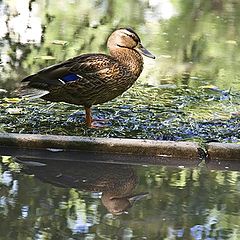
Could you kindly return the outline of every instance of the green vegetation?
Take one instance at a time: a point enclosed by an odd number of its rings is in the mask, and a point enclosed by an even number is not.
[[[178,89],[172,90],[146,86],[136,86],[115,100],[98,107],[93,108],[94,117],[98,119],[107,119],[108,121],[104,122],[105,128],[89,129],[85,126],[84,113],[79,107],[67,104],[61,104],[53,105],[40,100],[36,100],[30,103],[27,101],[21,101],[16,104],[17,99],[3,99],[1,104],[0,114],[1,126],[0,131],[27,133],[73,135],[101,137],[118,137],[139,138],[165,140],[183,140],[206,141],[238,142],[240,137],[238,130],[239,120],[238,115],[232,117],[232,112],[236,111],[236,104],[232,98],[236,97],[229,93],[226,100],[221,100],[221,98],[226,96],[212,90],[199,89],[197,92],[190,89]]]

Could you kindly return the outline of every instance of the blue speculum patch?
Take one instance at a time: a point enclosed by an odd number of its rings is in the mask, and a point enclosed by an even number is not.
[[[79,76],[75,74],[71,73],[69,74],[68,74],[62,77],[61,80],[63,80],[65,82],[75,81],[79,79]]]

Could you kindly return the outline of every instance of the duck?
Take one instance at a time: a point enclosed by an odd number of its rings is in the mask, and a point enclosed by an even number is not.
[[[59,187],[66,188],[74,188],[81,191],[90,192],[97,192],[101,193],[101,201],[103,205],[108,211],[110,213],[116,216],[126,213],[135,203],[149,196],[149,192],[135,192],[139,182],[139,178],[135,170],[132,166],[125,164],[116,164],[91,162],[91,157],[88,162],[82,161],[74,161],[69,166],[69,161],[59,161],[55,158],[56,161],[49,161],[49,159],[45,159],[41,156],[35,156],[34,161],[27,157],[17,156],[13,159],[22,166],[21,171],[26,174],[31,175],[43,182]]]
[[[85,110],[85,120],[87,127],[92,128],[95,126],[91,111],[91,106],[104,103],[117,97],[127,90],[133,85],[140,75],[143,69],[143,55],[153,59],[156,57],[142,45],[140,38],[132,28],[127,27],[117,29],[111,33],[107,40],[107,46],[110,54],[98,53],[85,53],[67,60],[47,67],[31,75],[24,78],[21,82],[22,85],[19,92],[21,97],[30,98],[39,98],[53,102],[63,102],[83,106]]]

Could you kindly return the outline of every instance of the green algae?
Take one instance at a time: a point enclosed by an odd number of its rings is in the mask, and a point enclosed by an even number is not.
[[[1,107],[0,126],[1,132],[13,132],[18,133],[72,135],[99,137],[110,137],[135,138],[165,140],[182,140],[205,141],[234,142],[239,142],[240,137],[239,128],[239,105],[238,107],[239,96],[236,94],[228,93],[228,98],[222,98],[222,93],[199,88],[198,91],[191,89],[176,89],[172,90],[143,85],[136,85],[120,97],[108,103],[98,106],[93,106],[93,114],[94,118],[108,120],[103,122],[101,127],[94,129],[87,128],[84,121],[84,112],[82,107],[63,103],[56,103],[53,108],[52,104],[41,99],[35,101],[2,99],[0,103]]]

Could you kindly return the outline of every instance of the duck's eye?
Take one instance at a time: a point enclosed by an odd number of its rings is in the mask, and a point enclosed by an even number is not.
[[[137,43],[138,43],[138,39],[135,35],[131,34],[129,34],[125,32],[125,36],[126,35],[131,38]]]
[[[125,33],[126,35],[132,38],[133,38],[135,37],[131,34]]]

